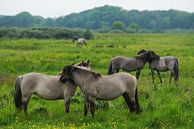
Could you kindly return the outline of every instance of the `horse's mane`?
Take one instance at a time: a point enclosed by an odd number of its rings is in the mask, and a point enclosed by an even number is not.
[[[144,61],[148,60],[145,58],[147,58],[145,54],[140,54],[142,55],[138,55],[133,58],[136,58],[136,60]]]
[[[147,51],[150,52],[152,55],[153,57],[154,55],[154,59],[151,60],[160,60],[160,55],[158,55],[153,51]]]
[[[146,49],[142,49],[138,51],[137,54],[138,55],[148,51],[144,50]]]
[[[78,67],[74,67],[75,69],[73,70],[82,71],[83,71],[87,73],[91,73],[95,79],[101,78],[102,77],[100,73],[95,73],[97,72],[90,71],[86,69],[83,69]]]

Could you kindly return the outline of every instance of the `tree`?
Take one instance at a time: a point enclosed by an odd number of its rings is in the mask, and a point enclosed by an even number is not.
[[[125,26],[125,24],[123,22],[119,21],[115,21],[114,23],[113,21],[112,28],[113,29],[124,30]]]
[[[90,30],[88,29],[83,33],[83,37],[87,39],[91,39],[93,36]]]
[[[139,29],[140,28],[138,24],[134,23],[131,23],[127,28],[127,30],[126,31],[130,33],[137,33]]]

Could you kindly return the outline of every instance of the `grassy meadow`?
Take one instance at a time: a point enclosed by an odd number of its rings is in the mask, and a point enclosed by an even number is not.
[[[194,110],[193,106],[194,102],[194,34],[111,34],[95,34],[93,39],[87,41],[88,46],[78,47],[70,40],[59,40],[51,39],[47,40],[27,39],[0,39],[0,128],[22,129],[31,128],[45,129],[62,128],[72,129],[76,128],[107,129],[115,128],[148,129],[152,128],[173,129],[177,128],[184,129],[190,129],[194,128]],[[132,57],[136,55],[137,51],[141,49],[148,49],[154,51],[161,56],[172,55],[179,58],[180,79],[178,84],[174,84],[174,79],[171,84],[168,83],[170,75],[168,72],[162,73],[161,74],[164,83],[161,84],[157,76],[155,78],[155,84],[152,84],[150,71],[147,64],[141,74],[138,87],[139,101],[142,111],[140,114],[134,114],[130,113],[122,97],[108,102],[97,102],[95,116],[93,120],[90,113],[85,118],[83,114],[83,97],[78,87],[75,96],[72,98],[69,115],[64,113],[64,104],[63,100],[52,101],[44,100],[34,95],[31,98],[28,107],[28,114],[27,116],[22,112],[15,110],[13,100],[15,80],[18,75],[34,71],[50,75],[57,75],[64,65],[78,62],[89,59],[91,63],[92,70],[103,74],[107,74],[110,58],[117,55]],[[135,75],[134,71],[132,74]]]

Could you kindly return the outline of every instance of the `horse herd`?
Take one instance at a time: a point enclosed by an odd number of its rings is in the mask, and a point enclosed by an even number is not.
[[[178,61],[176,57],[171,56],[161,57],[154,52],[145,50],[140,50],[135,57],[130,58],[121,56],[117,56],[111,59],[108,71],[108,75],[102,75],[98,73],[91,71],[89,61],[83,61],[77,64],[73,64],[64,66],[63,70],[58,75],[54,76],[46,75],[38,73],[27,73],[20,76],[16,79],[14,100],[16,108],[21,110],[22,108],[27,114],[27,108],[29,100],[32,94],[36,94],[40,97],[47,100],[51,100],[64,99],[65,108],[65,112],[68,113],[69,111],[70,99],[74,94],[78,86],[79,86],[84,96],[84,116],[86,116],[90,107],[92,117],[94,117],[95,105],[95,100],[104,100],[106,101],[115,99],[122,95],[129,108],[130,112],[140,112],[140,107],[138,99],[138,85],[137,81],[139,78],[141,70],[143,69],[146,63],[148,63],[151,70],[153,81],[154,83],[154,71],[157,71],[159,77],[161,82],[160,71],[171,71],[170,82],[173,76],[176,82],[179,76],[178,71]],[[133,76],[127,73],[132,71],[136,71],[136,77]],[[121,68],[124,72],[119,72]]]

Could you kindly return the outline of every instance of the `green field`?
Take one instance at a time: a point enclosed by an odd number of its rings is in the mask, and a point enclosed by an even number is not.
[[[194,102],[194,46],[194,34],[110,34],[95,34],[93,39],[88,41],[88,46],[78,47],[69,40],[54,40],[18,39],[0,39],[0,128],[16,128],[20,129],[33,128],[85,128],[98,129],[125,128],[138,129],[147,128],[160,128],[171,129],[180,128],[185,129],[194,128],[194,110],[193,106]],[[71,102],[69,115],[64,113],[64,104],[63,100],[51,101],[44,100],[34,95],[32,96],[28,106],[28,117],[22,112],[16,112],[13,102],[15,79],[18,75],[34,71],[51,75],[57,75],[64,65],[78,62],[89,59],[91,63],[92,70],[103,74],[107,74],[109,62],[110,58],[117,55],[132,57],[136,55],[137,51],[144,48],[155,51],[158,54],[162,56],[171,55],[178,57],[180,64],[180,80],[178,84],[173,83],[169,85],[169,72],[161,73],[164,84],[160,83],[157,76],[155,80],[155,84],[152,84],[150,71],[147,64],[140,76],[138,92],[139,92],[139,100],[142,111],[140,114],[134,114],[130,113],[122,97],[109,102],[110,103],[97,102],[95,116],[93,120],[90,113],[85,118],[83,114],[83,97],[79,89],[77,91]]]

